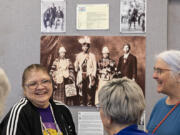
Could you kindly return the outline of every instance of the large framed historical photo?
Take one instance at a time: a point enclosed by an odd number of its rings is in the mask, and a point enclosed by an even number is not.
[[[120,78],[125,76],[137,82],[145,94],[145,48],[146,38],[143,36],[86,36],[41,36],[41,59],[40,63],[47,67],[53,79],[54,85],[53,98],[57,100],[61,101],[71,106],[95,106],[98,102],[98,93],[103,84],[114,78]]]
[[[123,33],[145,33],[146,31],[146,0],[120,0],[120,32]]]
[[[58,33],[65,32],[66,30],[66,0],[41,0],[41,32],[44,33]]]

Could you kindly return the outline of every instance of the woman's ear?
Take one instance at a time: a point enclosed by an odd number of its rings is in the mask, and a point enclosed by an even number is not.
[[[174,78],[176,83],[180,83],[180,72],[175,72],[177,73],[173,73]]]
[[[107,121],[108,125],[111,125],[112,123],[112,118],[108,116],[107,117]]]

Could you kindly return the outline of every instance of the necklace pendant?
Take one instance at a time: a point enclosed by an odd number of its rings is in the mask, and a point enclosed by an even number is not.
[[[58,132],[57,135],[63,135],[62,132]]]

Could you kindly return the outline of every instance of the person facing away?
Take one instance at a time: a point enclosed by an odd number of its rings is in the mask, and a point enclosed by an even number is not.
[[[153,78],[157,81],[157,92],[160,93],[165,94],[165,97],[162,98],[157,102],[152,111],[147,127],[148,132],[152,133],[156,135],[180,135],[180,127],[179,129],[180,121],[180,71],[180,51],[178,50],[168,50],[162,52],[156,56],[156,60],[154,68]]]
[[[2,122],[0,126],[2,131],[1,135],[50,135],[54,134],[63,135],[76,135],[75,128],[70,111],[69,110],[65,105],[58,101],[54,101],[50,99],[53,90],[52,81],[47,69],[43,66],[39,64],[32,64],[25,69],[23,73],[22,79],[22,83],[23,91],[25,97],[23,98],[17,103],[13,106],[9,112],[5,117]]]
[[[125,77],[117,79],[113,79],[105,84],[101,89],[98,96],[99,96],[99,104],[97,107],[99,108],[101,120],[102,120],[103,126],[108,135],[149,135],[143,131],[139,130],[137,124],[139,123],[140,119],[145,107],[145,103],[144,96],[142,90],[135,81],[131,80],[126,77]]]
[[[125,76],[129,78],[129,79],[136,80],[137,78],[137,60],[136,56],[132,55],[130,52],[131,48],[130,44],[124,44],[123,51],[124,51],[124,55],[119,58],[118,66],[117,67],[117,71],[121,73],[122,76]]]
[[[2,68],[0,68],[0,118],[1,118],[3,113],[5,100],[9,91],[10,91],[10,84],[6,74]]]

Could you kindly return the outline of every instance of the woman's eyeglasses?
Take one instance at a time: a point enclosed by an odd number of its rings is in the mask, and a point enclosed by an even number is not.
[[[99,104],[96,104],[96,108],[99,112],[100,108],[102,108],[104,107]]]
[[[38,87],[40,85],[44,86],[45,87],[50,86],[48,85],[52,83],[50,79],[42,79],[44,80],[39,81],[41,82],[33,81],[29,83],[24,85],[26,86],[30,89],[34,89]]]
[[[161,74],[165,71],[172,71],[169,69],[156,68],[155,67],[153,68],[155,73],[160,74]]]

